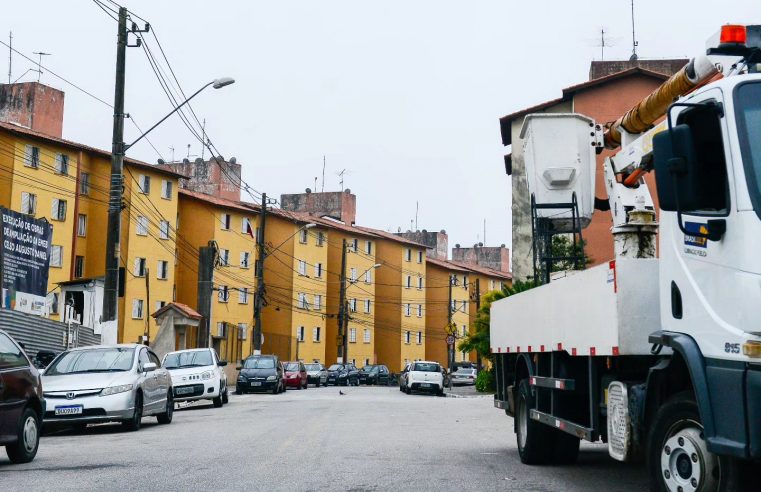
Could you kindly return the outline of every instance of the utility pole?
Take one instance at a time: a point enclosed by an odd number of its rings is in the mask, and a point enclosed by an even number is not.
[[[208,246],[199,248],[198,289],[197,305],[199,314],[202,316],[197,335],[197,347],[208,347],[209,341],[211,310],[211,301],[213,289],[213,277],[216,249],[214,241],[210,241]]]
[[[264,262],[266,255],[264,242],[265,234],[267,195],[263,192],[260,214],[260,218],[258,232],[256,239],[257,249],[256,272],[257,288],[255,296],[254,309],[254,313],[255,319],[253,337],[253,355],[260,355],[262,346],[262,325],[261,314],[264,303],[265,292],[264,277]]]
[[[150,344],[150,284],[150,271],[147,266],[145,269],[145,277],[146,299],[145,320],[146,318],[145,329],[145,336],[143,342],[146,346]]]
[[[121,212],[121,204],[123,189],[123,170],[124,148],[123,136],[124,130],[124,102],[126,49],[128,44],[127,33],[127,11],[126,7],[120,7],[118,19],[117,55],[116,64],[114,109],[113,120],[112,157],[108,213],[103,309],[103,320],[107,322],[117,320],[120,248]]]
[[[452,287],[453,285],[452,276],[450,275],[448,290],[448,322],[447,326],[448,332],[452,335],[456,335],[456,328],[452,330],[453,322]],[[448,352],[449,365],[450,373],[454,364],[454,343],[450,344],[447,344]]]
[[[11,84],[12,76],[12,53],[13,55],[12,40],[13,40],[12,31],[10,31],[9,34],[9,54],[8,75],[8,84]]]
[[[338,363],[344,363],[348,358],[348,335],[347,331],[348,323],[348,318],[346,294],[346,274],[347,252],[347,242],[343,238],[342,245],[341,270],[340,279],[339,304],[338,321],[338,330],[342,338],[338,353]]]
[[[480,299],[481,295],[480,290],[480,279],[477,278],[475,281],[475,292],[476,314],[476,318],[480,310],[481,305],[481,301]],[[482,368],[481,354],[477,351],[477,371],[480,372]],[[475,321],[475,317],[472,321],[473,322]]]

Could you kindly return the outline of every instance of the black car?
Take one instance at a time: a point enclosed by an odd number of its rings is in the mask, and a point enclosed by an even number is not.
[[[390,373],[386,365],[366,365],[359,371],[361,384],[374,385],[389,385]]]
[[[235,393],[239,395],[245,392],[262,391],[271,391],[273,395],[286,391],[285,377],[283,366],[276,355],[253,355],[242,361],[241,365],[237,368],[240,372],[237,379]]]
[[[337,385],[344,385],[342,386],[352,385],[359,386],[360,382],[360,377],[358,369],[352,363],[340,364],[332,364],[328,369],[328,384]]]
[[[10,461],[14,463],[25,463],[33,460],[38,449],[42,420],[45,410],[45,401],[42,394],[41,376],[20,346],[4,331],[0,330],[0,446],[5,446]]]

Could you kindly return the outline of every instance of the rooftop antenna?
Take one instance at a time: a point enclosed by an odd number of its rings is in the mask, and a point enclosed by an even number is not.
[[[591,44],[595,46],[600,48],[600,60],[604,62],[604,57],[605,49],[607,49],[615,46],[619,39],[615,37],[611,37],[609,29],[605,26],[599,26],[598,28],[597,35],[591,40]]]
[[[41,52],[33,52],[33,54],[37,54],[39,58],[38,59],[38,68],[37,70],[38,74],[38,78],[37,82],[39,83],[42,72],[41,67],[41,60],[43,56],[48,56],[52,55],[51,53]]]
[[[419,207],[419,203],[420,202],[416,201],[416,205],[415,222],[414,221],[415,226],[414,230],[417,231],[418,229],[418,219]]]
[[[484,218],[483,227],[483,243],[486,244],[486,218]]]
[[[8,76],[8,83],[11,84],[12,76],[12,52],[13,54],[12,41],[13,37],[12,35],[12,31],[10,31],[9,34],[9,55]]]
[[[629,61],[638,61],[638,56],[636,50],[638,43],[635,36],[635,28],[634,5],[634,0],[631,0],[631,8],[632,30],[632,54]]]
[[[339,183],[340,183],[341,190],[343,193],[344,189],[344,176],[348,174],[349,174],[348,170],[344,168],[340,172],[336,173],[339,177],[340,179]]]
[[[175,148],[172,146],[169,147],[169,148],[171,152],[171,161],[169,162],[175,162]]]
[[[314,180],[315,181],[314,188],[315,192],[316,192],[318,181],[318,177],[315,177]]]
[[[190,159],[190,154],[191,144],[189,144],[191,143],[187,144],[187,158]]]
[[[206,123],[205,117],[203,120],[202,129],[202,149],[201,158],[203,159],[204,157],[206,141],[205,127]]]
[[[323,155],[323,159],[322,178],[322,183],[321,192],[324,192],[325,176],[326,159],[325,155]]]

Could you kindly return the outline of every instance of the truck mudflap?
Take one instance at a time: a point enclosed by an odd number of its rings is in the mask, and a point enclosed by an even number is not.
[[[709,358],[705,358],[693,338],[683,333],[659,331],[652,334],[649,338],[650,343],[672,348],[675,354],[679,354],[687,366],[698,406],[709,451],[718,454],[744,458],[761,458],[761,367],[750,365],[744,362]],[[647,393],[654,394],[649,387]]]

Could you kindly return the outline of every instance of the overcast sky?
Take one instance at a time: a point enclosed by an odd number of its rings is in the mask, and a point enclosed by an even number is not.
[[[184,1],[126,0],[125,6],[151,23],[186,94],[218,76],[233,76],[237,83],[217,91],[209,89],[194,100],[195,113],[206,119],[208,135],[226,158],[236,156],[243,167],[243,179],[255,189],[276,197],[314,187],[321,188],[323,154],[326,158],[325,191],[340,190],[338,172],[346,168],[345,185],[357,195],[357,223],[388,230],[409,229],[419,201],[419,229],[448,231],[450,244],[470,245],[483,239],[483,220],[487,221],[486,242],[491,245],[510,244],[510,182],[504,171],[498,117],[558,96],[562,88],[587,80],[590,61],[600,58],[600,29],[607,31],[605,59],[628,59],[631,53],[630,1],[393,1]],[[0,39],[7,42],[8,31],[13,31],[13,44],[21,53],[48,52],[42,64],[112,104],[117,24],[90,0],[7,2],[0,20]],[[646,58],[691,57],[703,51],[705,40],[725,22],[761,23],[758,0],[692,1],[637,0],[635,14],[639,56]],[[111,109],[45,72],[40,81],[66,91],[64,137],[104,149],[111,149]],[[141,48],[128,49],[126,109],[145,130],[171,109]],[[179,158],[200,156],[201,146],[177,118],[170,119],[149,137],[164,159]],[[129,156],[154,163],[159,155],[145,142],[129,150]],[[16,54],[13,59],[13,80],[34,65]],[[0,77],[7,81],[7,49],[0,45]],[[126,124],[127,142],[139,135],[132,125]],[[160,57],[154,38],[147,37],[150,48]],[[21,80],[36,80],[37,74],[29,72]]]

